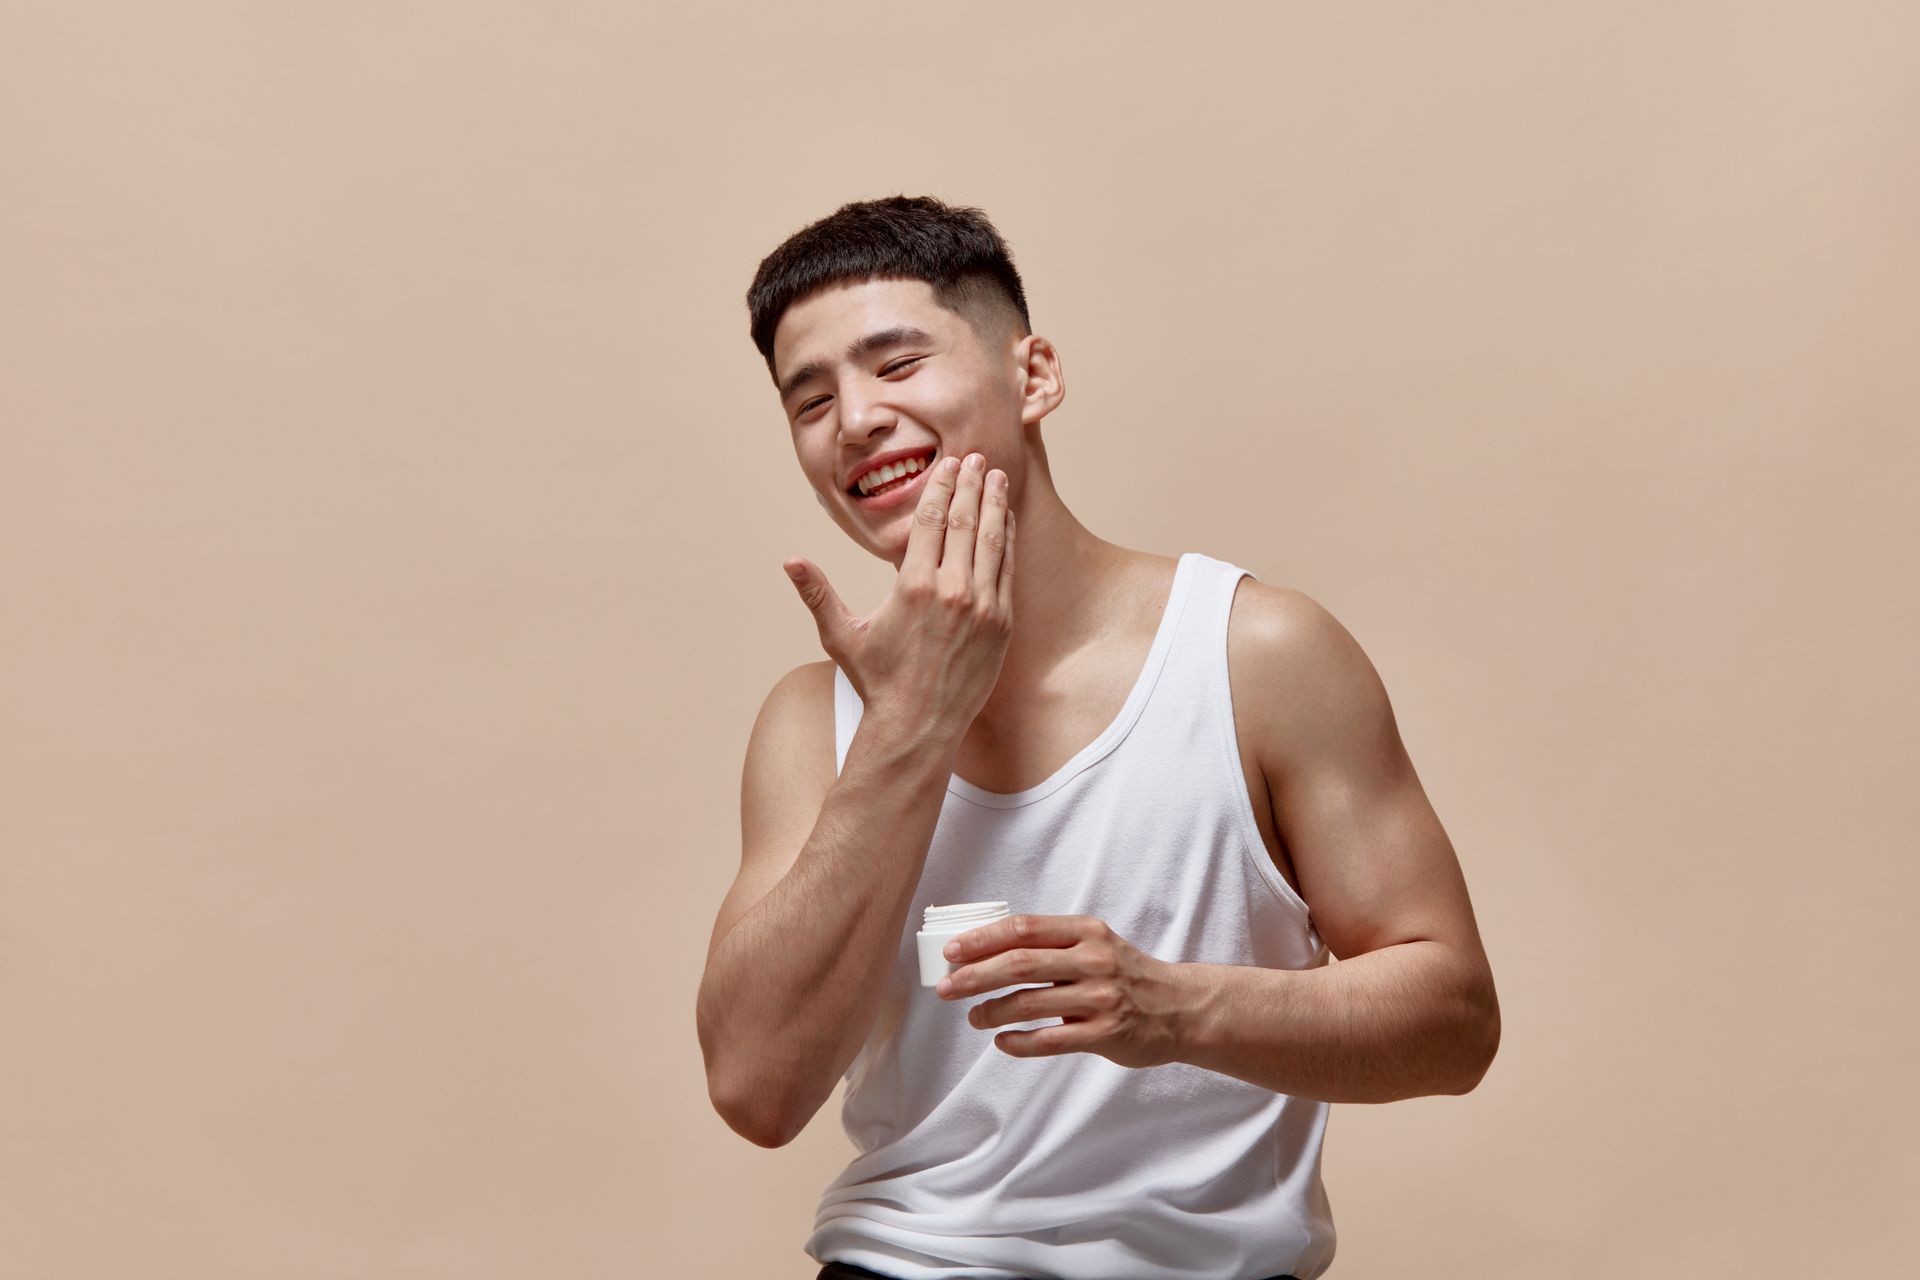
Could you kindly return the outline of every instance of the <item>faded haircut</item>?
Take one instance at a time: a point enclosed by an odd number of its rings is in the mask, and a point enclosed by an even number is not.
[[[752,339],[774,377],[773,344],[778,322],[790,306],[821,289],[836,284],[886,278],[920,279],[931,285],[938,304],[963,318],[989,346],[1004,333],[1030,334],[1031,324],[1022,284],[1006,242],[979,208],[949,205],[935,198],[897,195],[847,204],[791,235],[761,261],[746,296]]]

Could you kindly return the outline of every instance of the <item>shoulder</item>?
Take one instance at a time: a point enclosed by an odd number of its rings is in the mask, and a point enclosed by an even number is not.
[[[777,681],[768,697],[805,698],[831,697],[837,665],[828,658],[800,664],[792,668]]]
[[[778,761],[790,768],[797,762],[806,762],[816,773],[823,759],[829,783],[834,773],[834,662],[826,659],[800,664],[780,677],[765,696],[755,721],[748,747],[750,769],[756,757],[768,763]]]
[[[1232,604],[1228,635],[1229,675],[1236,721],[1243,719],[1256,735],[1263,767],[1282,767],[1290,757],[1317,755],[1353,745],[1355,737],[1377,741],[1383,730],[1391,730],[1391,711],[1383,685],[1369,657],[1347,627],[1316,599],[1297,589],[1268,585],[1249,576],[1241,579]]]
[[[817,730],[823,720],[830,737],[832,727],[834,686],[836,666],[830,659],[797,664],[775,682],[763,700],[758,719],[792,727],[805,725]]]
[[[1240,647],[1254,662],[1304,664],[1323,674],[1364,656],[1356,640],[1332,612],[1308,594],[1293,588],[1267,584],[1249,575],[1241,578],[1234,597],[1230,619],[1230,645]]]
[[[1255,654],[1265,654],[1276,645],[1299,642],[1331,621],[1331,614],[1309,595],[1296,589],[1263,582],[1249,573],[1239,579],[1233,601],[1230,622],[1230,635],[1236,642],[1245,641]]]

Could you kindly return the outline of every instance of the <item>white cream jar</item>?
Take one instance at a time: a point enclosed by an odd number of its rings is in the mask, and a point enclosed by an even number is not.
[[[923,928],[916,934],[921,982],[922,987],[934,987],[941,977],[959,967],[945,958],[943,949],[953,938],[1010,915],[1009,904],[1003,900],[927,907],[924,914]]]

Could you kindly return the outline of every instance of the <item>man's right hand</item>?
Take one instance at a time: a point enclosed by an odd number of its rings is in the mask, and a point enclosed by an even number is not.
[[[997,682],[1009,641],[1012,617],[1013,527],[1004,472],[986,469],[983,455],[970,454],[967,466],[950,457],[937,463],[918,504],[903,561],[886,599],[874,613],[855,618],[816,565],[799,557],[784,564],[816,622],[824,650],[846,674],[867,709],[923,725],[947,726],[962,734],[987,701]]]

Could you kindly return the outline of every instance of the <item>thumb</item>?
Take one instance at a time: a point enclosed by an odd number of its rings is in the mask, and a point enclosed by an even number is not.
[[[845,630],[850,613],[823,573],[808,560],[796,558],[783,563],[783,567],[793,581],[803,602],[813,615],[824,647],[832,654],[840,650],[839,639]]]

